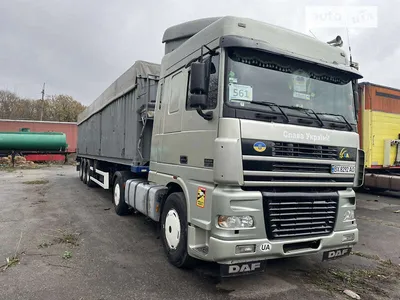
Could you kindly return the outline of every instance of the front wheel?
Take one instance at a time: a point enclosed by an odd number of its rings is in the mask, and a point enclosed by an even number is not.
[[[113,187],[113,202],[116,214],[120,216],[129,214],[129,209],[128,205],[125,201],[125,183],[127,179],[124,175],[124,174],[120,172],[116,172],[115,175],[115,179]]]
[[[190,257],[187,251],[187,228],[188,230],[187,220],[186,201],[183,193],[171,193],[167,198],[161,216],[161,237],[164,250],[170,263],[179,268],[188,268],[193,266],[196,260],[194,258]]]

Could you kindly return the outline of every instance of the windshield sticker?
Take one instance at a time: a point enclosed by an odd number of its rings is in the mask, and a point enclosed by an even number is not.
[[[310,100],[311,98],[312,97],[308,94],[298,92],[294,91],[296,92],[293,92],[293,97],[305,100]]]
[[[293,79],[294,83],[294,91],[301,92],[306,92],[307,90],[307,79],[305,77],[301,76],[297,76]]]
[[[232,100],[246,101],[250,102],[253,100],[252,96],[253,92],[252,91],[252,87],[247,85],[242,85],[231,83],[229,83],[229,98],[232,102]]]
[[[309,77],[308,73],[307,73],[302,70],[298,70],[293,73],[293,90],[297,92],[307,92],[307,85],[309,81]]]
[[[230,84],[231,83],[237,83],[237,78],[235,78],[235,73],[232,71],[230,71],[228,76]]]

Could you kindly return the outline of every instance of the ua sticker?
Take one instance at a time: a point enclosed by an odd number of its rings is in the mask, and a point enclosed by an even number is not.
[[[253,148],[255,151],[260,152],[264,152],[266,149],[266,144],[262,142],[258,141],[259,142],[254,143]]]
[[[197,195],[196,204],[198,207],[203,208],[205,207],[206,191],[206,189],[202,187],[199,187],[197,191]]]
[[[262,245],[261,243],[260,249],[261,251],[266,252],[270,251],[271,249],[271,244],[267,243],[263,243]]]

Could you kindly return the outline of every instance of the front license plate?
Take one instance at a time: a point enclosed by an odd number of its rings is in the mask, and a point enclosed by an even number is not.
[[[337,259],[342,257],[347,256],[351,253],[351,248],[344,248],[340,249],[332,250],[324,252],[323,251],[323,256],[322,260],[324,261]]]
[[[331,165],[331,173],[334,174],[354,174],[355,172],[355,166],[347,165]]]
[[[266,266],[266,262],[265,260],[263,261],[252,262],[246,263],[241,263],[229,265],[221,264],[220,267],[220,273],[221,277],[226,277],[239,276],[247,274],[250,274],[257,273],[265,271]]]

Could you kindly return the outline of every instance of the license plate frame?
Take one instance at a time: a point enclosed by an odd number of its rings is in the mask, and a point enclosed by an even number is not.
[[[350,247],[344,247],[342,248],[334,249],[332,250],[324,251],[322,255],[322,261],[330,261],[342,258],[350,255],[352,248]]]
[[[356,170],[355,169],[355,165],[347,165],[335,164],[331,164],[331,174],[349,174],[347,175],[355,174]]]

